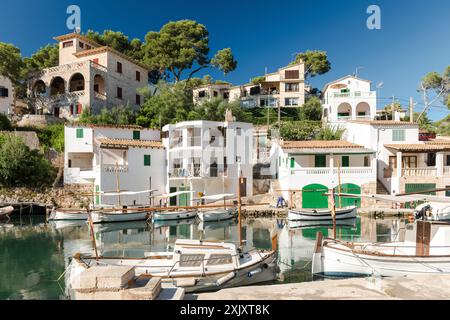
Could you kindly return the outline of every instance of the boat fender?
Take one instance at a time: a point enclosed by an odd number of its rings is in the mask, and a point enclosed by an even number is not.
[[[262,268],[258,268],[256,269],[255,269],[247,273],[247,276],[250,278],[257,274],[262,272],[263,271]]]
[[[265,264],[262,264],[262,268],[267,269],[269,267],[267,263],[263,263]]]
[[[235,272],[233,271],[222,277],[216,280],[215,284],[219,287],[220,286],[224,283],[230,280],[236,276]]]

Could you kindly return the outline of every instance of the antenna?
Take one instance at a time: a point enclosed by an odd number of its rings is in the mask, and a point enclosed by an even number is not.
[[[75,33],[80,34],[81,30],[81,29],[78,25],[75,29]]]
[[[376,89],[381,89],[384,85],[383,81],[379,81],[381,82],[378,82],[376,86],[378,88]]]
[[[360,66],[356,68],[354,76],[357,78],[358,76],[358,69],[362,69],[365,67],[362,66]]]

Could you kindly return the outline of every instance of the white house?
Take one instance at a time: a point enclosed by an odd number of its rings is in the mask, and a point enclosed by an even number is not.
[[[328,198],[323,194],[334,188],[338,192],[340,179],[340,189],[342,193],[364,194],[376,192],[376,164],[375,151],[360,145],[341,140],[337,141],[280,141],[273,142],[271,154],[277,157],[279,191],[288,202],[295,203],[296,207],[309,208],[328,208]],[[361,205],[361,199],[341,198],[341,206],[356,204]]]
[[[167,155],[166,169],[168,174],[166,192],[184,191],[189,190],[194,192],[193,197],[197,198],[199,193],[210,195],[228,193],[237,194],[238,178],[238,168],[240,168],[244,182],[241,185],[241,196],[252,196],[253,180],[252,164],[253,160],[253,125],[249,123],[236,122],[232,121],[219,122],[198,120],[200,121],[189,121],[166,125],[162,128],[163,142]],[[170,200],[172,205],[186,205],[194,202],[191,195],[182,195]]]
[[[348,121],[347,128],[344,138],[349,142],[356,143],[375,150],[377,155],[378,178],[390,194],[420,191],[450,186],[450,141],[442,139],[427,141],[419,141],[419,127],[417,123],[398,121],[380,120],[378,121]]]
[[[12,113],[14,105],[14,89],[11,80],[8,78],[0,75],[0,113],[7,114],[8,114]]]
[[[362,79],[349,75],[326,84],[322,90],[322,101],[324,110],[323,115],[323,120],[330,124],[345,126],[347,120],[367,119],[371,120],[375,119],[377,106],[376,103],[377,95],[376,91],[371,91],[371,81]]]
[[[65,185],[90,185],[91,191],[113,192],[117,190],[138,191],[156,189],[155,194],[160,194],[164,193],[166,175],[163,169],[165,165],[165,152],[162,145],[159,130],[147,129],[137,126],[88,125],[75,124],[65,126],[65,142],[64,181]],[[139,195],[121,195],[121,204],[126,205],[140,204],[149,205],[149,194],[141,194]],[[118,204],[118,196],[105,196],[99,195],[95,197],[95,204]]]
[[[279,69],[275,72],[266,74],[261,82],[257,83],[250,83],[238,86],[232,86],[229,84],[212,84],[199,87],[193,90],[193,99],[195,103],[198,103],[216,98],[222,98],[229,101],[240,101],[241,105],[246,108],[261,107],[270,107],[274,108],[281,107],[301,107],[305,101],[305,87],[310,88],[305,86],[304,69],[304,63],[296,63]]]
[[[148,71],[145,66],[125,55],[109,47],[101,45],[82,35],[74,33],[55,37],[59,44],[59,65],[55,67],[44,69],[29,80],[29,97],[34,99],[37,108],[43,113],[50,113],[57,117],[74,118],[81,114],[84,107],[89,107],[96,112],[102,108],[129,104],[133,109],[138,109],[143,100],[137,89],[148,86]]]

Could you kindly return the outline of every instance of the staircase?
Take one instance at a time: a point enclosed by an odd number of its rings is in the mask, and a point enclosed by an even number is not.
[[[377,186],[376,193],[382,195],[388,195],[390,194],[386,188],[380,180],[377,180]]]

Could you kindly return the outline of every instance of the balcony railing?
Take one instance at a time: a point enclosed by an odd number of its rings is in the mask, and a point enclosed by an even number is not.
[[[78,91],[61,94],[54,95],[49,97],[49,101],[52,103],[54,103],[68,100],[75,99],[82,97],[85,95],[85,91],[84,90],[82,91]]]
[[[444,166],[444,175],[450,175],[450,166]]]
[[[201,167],[195,166],[191,166],[187,168],[174,168],[169,171],[169,177],[172,178],[185,178],[200,177],[202,176],[202,172]]]
[[[128,173],[128,166],[126,165],[117,165],[113,164],[109,165],[110,164],[104,164],[103,167],[103,172],[110,173],[117,173],[115,172],[124,173]]]
[[[43,75],[47,74],[49,75],[61,73],[61,72],[78,71],[84,67],[89,66],[98,70],[106,73],[108,71],[106,67],[92,61],[85,61],[81,62],[76,62],[68,64],[57,66],[43,70]]]
[[[427,168],[423,167],[425,168],[410,168],[402,169],[402,176],[408,177],[411,176],[427,177],[432,176],[436,176],[437,174],[437,169],[435,168]]]
[[[291,175],[304,175],[308,176],[317,175],[327,175],[327,176],[331,175],[338,176],[338,169],[329,167],[322,167],[320,168],[307,168],[291,169]],[[373,175],[376,173],[372,167],[346,167],[344,168],[340,168],[340,172],[341,176],[364,176]]]

